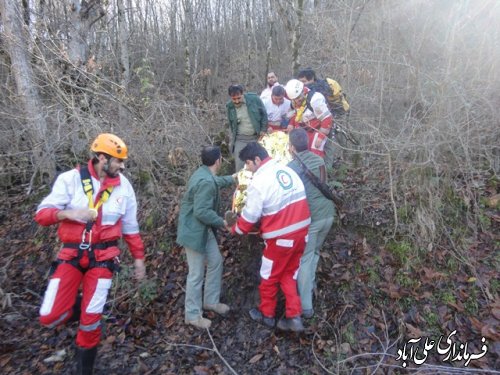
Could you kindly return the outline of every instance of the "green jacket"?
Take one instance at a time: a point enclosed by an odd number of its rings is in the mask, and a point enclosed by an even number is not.
[[[230,186],[235,183],[232,176],[214,176],[207,166],[200,166],[193,174],[188,183],[187,190],[182,199],[179,217],[176,242],[182,246],[192,249],[199,252],[205,252],[209,228],[216,233],[216,228],[224,227],[224,219],[218,214],[220,203],[220,199],[219,188]]]
[[[249,116],[256,133],[258,135],[262,132],[266,132],[267,128],[268,118],[266,109],[262,101],[258,95],[254,93],[243,93],[245,101],[247,107],[249,112]],[[227,113],[229,124],[232,134],[232,143],[233,145],[236,138],[238,123],[236,108],[233,102],[229,100],[226,105]]]
[[[325,197],[318,188],[317,189],[304,172],[299,162],[295,159],[287,164],[291,168],[298,174],[303,181],[311,214],[311,220],[314,221],[333,216],[335,216],[335,210],[333,202]],[[325,165],[323,158],[315,154],[308,150],[299,152],[298,155],[307,168],[317,176],[320,177],[320,166]]]

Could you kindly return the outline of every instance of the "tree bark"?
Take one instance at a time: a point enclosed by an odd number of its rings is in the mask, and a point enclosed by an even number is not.
[[[49,152],[47,142],[47,124],[38,90],[34,83],[34,74],[31,66],[28,52],[26,48],[29,44],[25,33],[23,29],[23,15],[19,2],[8,0],[0,0],[0,8],[4,30],[5,40],[7,45],[7,49],[11,60],[11,68],[15,79],[19,100],[22,104],[26,117],[25,121],[29,131],[35,163],[35,176],[37,171],[42,175],[47,174],[50,181],[53,177],[55,172],[55,164]]]
[[[120,96],[125,105],[128,95],[128,87],[130,80],[130,68],[128,42],[128,30],[123,0],[117,0],[118,23],[119,27],[120,62],[121,70],[121,88],[122,92]],[[120,125],[124,127],[128,127],[129,118],[129,114],[126,108],[120,104],[119,107],[119,117]]]
[[[292,36],[292,71],[295,76],[297,74],[301,64],[299,59],[300,55],[299,55],[301,44],[301,30],[303,17],[304,5],[304,0],[297,0],[296,7],[295,12],[296,10],[296,15],[297,19],[295,27]]]

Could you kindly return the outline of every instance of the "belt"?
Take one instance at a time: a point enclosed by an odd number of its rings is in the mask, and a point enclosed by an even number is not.
[[[91,248],[94,250],[102,250],[111,247],[118,246],[118,242],[117,240],[113,240],[113,241],[104,242],[93,244],[91,244]],[[63,243],[63,248],[81,249],[80,248],[80,243]]]

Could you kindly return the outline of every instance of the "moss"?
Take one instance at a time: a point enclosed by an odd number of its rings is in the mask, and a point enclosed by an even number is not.
[[[490,282],[490,286],[489,287],[491,294],[496,295],[496,294],[500,294],[500,280],[496,279],[492,279]]]
[[[368,275],[368,281],[370,285],[374,285],[379,283],[381,279],[380,276],[379,272],[377,269],[369,267],[367,271]]]
[[[355,333],[356,333],[353,323],[354,322],[350,322],[349,321],[342,331],[342,335],[343,341],[349,343],[352,347],[356,342],[356,337]]]
[[[404,296],[397,300],[397,304],[401,310],[402,311],[407,311],[411,309],[417,303],[413,297],[409,296]]]
[[[440,334],[441,330],[441,325],[439,321],[439,317],[434,311],[428,310],[429,311],[425,311],[422,315],[424,322],[425,322],[429,332],[436,336]]]
[[[468,314],[472,315],[473,316],[477,316],[477,315],[479,311],[479,301],[478,303],[479,291],[477,287],[478,286],[472,285],[470,289],[469,291],[468,289],[468,297],[464,304],[464,307]]]
[[[411,243],[405,240],[401,241],[390,241],[386,247],[401,265],[407,265],[412,249]]]
[[[455,296],[454,295],[452,291],[448,290],[443,290],[439,293],[439,297],[441,302],[446,304],[451,303],[455,304],[456,302]]]
[[[395,278],[396,282],[402,287],[412,289],[418,287],[418,281],[411,277],[411,275],[406,271],[400,270],[396,273]]]

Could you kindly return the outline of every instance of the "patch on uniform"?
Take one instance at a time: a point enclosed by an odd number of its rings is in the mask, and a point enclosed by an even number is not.
[[[281,187],[285,190],[286,190],[290,189],[293,185],[293,183],[291,175],[287,172],[283,170],[279,170],[276,174],[277,179]]]
[[[49,283],[45,293],[42,305],[40,309],[40,315],[45,316],[50,314],[54,305],[57,293],[61,279],[59,278],[54,278],[49,281]]]
[[[111,279],[98,279],[95,291],[90,302],[89,303],[86,310],[86,313],[91,314],[101,314],[103,310],[112,281]]]
[[[264,256],[262,256],[262,261],[260,271],[260,277],[266,280],[272,275],[273,260],[269,259]]]

